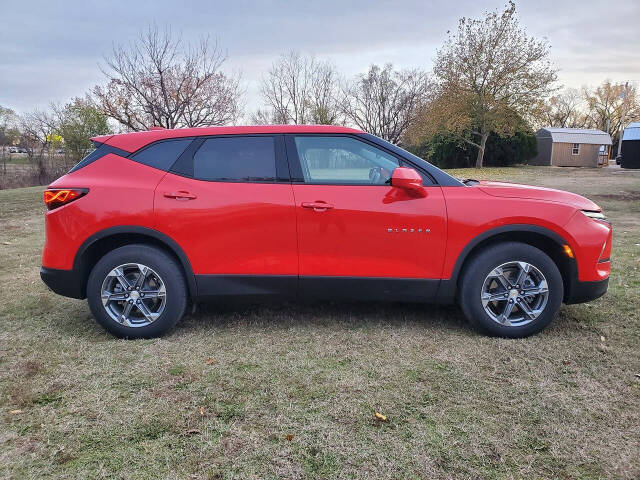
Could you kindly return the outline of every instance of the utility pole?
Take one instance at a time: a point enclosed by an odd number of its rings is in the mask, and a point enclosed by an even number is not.
[[[628,90],[628,80],[625,84],[625,88],[623,94],[622,92],[623,97],[623,101],[621,121],[619,131],[618,149],[616,159],[621,155],[621,148],[623,132],[624,132],[625,120],[627,104]]]

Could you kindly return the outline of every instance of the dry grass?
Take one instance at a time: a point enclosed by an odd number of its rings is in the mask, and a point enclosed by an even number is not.
[[[458,309],[410,305],[333,304],[220,307],[209,305],[187,317],[171,335],[158,340],[122,341],[105,334],[92,320],[85,302],[61,298],[47,291],[38,276],[43,231],[40,187],[0,192],[0,477],[11,478],[615,478],[640,477],[640,388],[639,327],[640,281],[640,172],[538,168],[482,170],[482,176],[564,188],[590,196],[603,205],[615,225],[614,268],[609,294],[595,303],[564,307],[558,319],[543,334],[522,341],[485,338],[468,329]],[[375,410],[389,417],[386,423],[374,419]],[[453,173],[465,177],[479,175],[473,170]]]

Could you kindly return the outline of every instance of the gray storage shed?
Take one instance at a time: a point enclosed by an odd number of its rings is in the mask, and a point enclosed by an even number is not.
[[[600,130],[590,129],[555,128],[548,127],[539,129],[536,134],[538,150],[537,156],[529,162],[534,165],[596,167],[608,164],[609,150],[612,143],[609,134]]]

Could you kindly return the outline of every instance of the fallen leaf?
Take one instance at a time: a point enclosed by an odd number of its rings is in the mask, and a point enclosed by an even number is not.
[[[205,413],[204,408],[205,407],[200,407],[200,415],[203,416],[204,416]]]
[[[22,413],[22,410],[18,409],[10,411],[10,414],[18,414]]]
[[[213,358],[209,358],[205,360],[205,363],[208,365],[214,364],[215,363],[215,359]]]
[[[11,245],[11,243],[7,242],[2,242],[4,246],[5,245]]]
[[[572,362],[568,360],[564,360],[563,363],[565,365],[570,365],[571,363]]]
[[[600,338],[601,342],[605,342],[605,340],[606,340],[604,336],[600,336]]]
[[[380,421],[385,422],[387,422],[388,421],[386,416],[378,412],[375,412],[375,418]]]
[[[603,344],[600,344],[598,347],[599,350],[604,353],[608,351],[609,350],[607,346]]]
[[[294,437],[294,434],[287,434],[285,438],[286,438],[287,441],[292,441]]]
[[[640,378],[640,374],[636,374],[634,375],[638,378]]]

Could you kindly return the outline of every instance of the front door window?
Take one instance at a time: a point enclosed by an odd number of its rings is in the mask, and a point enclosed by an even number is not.
[[[396,157],[365,143],[349,137],[307,136],[297,136],[295,142],[305,183],[320,184],[343,184],[382,185],[389,184],[392,173],[400,164]]]

